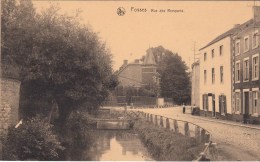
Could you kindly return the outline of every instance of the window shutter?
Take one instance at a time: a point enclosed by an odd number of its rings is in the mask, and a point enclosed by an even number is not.
[[[205,94],[206,98],[206,108],[208,111],[208,96],[206,95]]]
[[[227,100],[226,96],[223,96],[223,100],[224,100],[223,104],[224,108],[224,112],[226,115],[227,111]]]
[[[239,110],[240,114],[243,114],[242,109],[242,103],[241,105],[242,99],[242,95],[241,97],[242,93],[239,93],[239,104],[238,102],[239,106]]]
[[[236,111],[236,93],[234,91],[232,94],[232,113]]]
[[[260,114],[260,91],[258,91],[258,95],[257,104],[257,110],[259,116]]]
[[[220,94],[219,99],[219,113],[221,114],[222,113],[221,110],[221,106],[222,102],[221,104],[222,98]]]
[[[252,103],[253,105],[252,99],[253,101],[252,92],[249,92],[249,114],[252,114],[252,109],[253,108],[252,105],[253,107]]]

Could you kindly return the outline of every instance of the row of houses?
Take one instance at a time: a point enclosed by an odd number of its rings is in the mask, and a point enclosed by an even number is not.
[[[199,60],[192,65],[192,105],[195,106],[200,107],[200,114],[204,116],[208,116],[237,121],[242,121],[246,119],[250,121],[260,122],[260,93],[259,89],[260,85],[260,73],[259,58],[260,48],[259,44],[260,34],[260,6],[253,6],[253,18],[242,24],[237,24],[231,29],[220,35],[199,50],[200,55]]]

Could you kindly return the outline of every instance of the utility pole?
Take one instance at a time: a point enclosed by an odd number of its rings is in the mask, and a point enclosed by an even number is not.
[[[194,41],[193,47],[193,51],[194,59],[193,63],[195,63],[195,57],[196,53],[195,55],[196,49],[196,41]]]

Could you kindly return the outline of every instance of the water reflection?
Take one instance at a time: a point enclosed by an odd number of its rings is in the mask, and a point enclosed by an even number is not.
[[[126,160],[132,161],[135,160],[153,160],[149,155],[146,149],[141,142],[137,135],[130,131],[123,131],[103,130],[98,130],[94,132],[95,140],[91,148],[83,152],[84,156],[81,156],[82,160],[102,161],[119,160],[121,161]],[[73,160],[75,159],[70,159]]]

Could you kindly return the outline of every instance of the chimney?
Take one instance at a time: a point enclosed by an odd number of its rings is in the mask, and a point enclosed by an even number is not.
[[[123,62],[125,66],[126,65],[128,64],[128,60],[124,60]]]
[[[260,6],[254,6],[252,7],[253,11],[253,18],[255,22],[260,22]]]
[[[139,64],[139,59],[135,59],[134,63],[135,62],[137,64]]]

